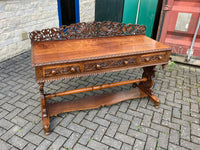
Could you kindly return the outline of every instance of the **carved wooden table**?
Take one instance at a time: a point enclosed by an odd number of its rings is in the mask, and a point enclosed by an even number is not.
[[[41,97],[41,108],[43,127],[46,135],[50,134],[50,117],[55,116],[61,113],[79,110],[92,109],[107,105],[111,105],[122,101],[134,98],[148,97],[152,101],[154,102],[156,106],[159,106],[160,100],[153,94],[153,90],[151,88],[153,84],[153,78],[155,75],[155,65],[163,65],[167,64],[170,56],[171,48],[145,36],[144,34],[146,29],[145,26],[135,25],[126,25],[122,23],[104,22],[94,22],[92,23],[81,23],[68,26],[63,26],[59,28],[46,29],[41,31],[34,31],[30,33],[30,35],[32,46],[32,65],[35,69],[36,82],[39,84]],[[100,85],[56,93],[45,93],[43,89],[45,81],[50,81],[85,76],[109,72],[135,68],[138,68],[142,66],[144,71],[141,79],[132,80]],[[47,103],[46,100],[54,97],[78,93],[103,89],[118,86],[124,85],[126,84],[133,84],[134,88],[129,91],[125,91],[103,95],[89,97],[76,100],[58,103]]]

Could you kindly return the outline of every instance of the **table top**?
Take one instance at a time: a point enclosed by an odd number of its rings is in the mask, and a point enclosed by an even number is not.
[[[62,41],[48,41],[32,42],[32,66],[39,66],[51,64],[55,64],[80,61],[91,60],[106,58],[116,57],[121,56],[125,56],[137,54],[149,53],[162,51],[166,50],[170,50],[171,48],[144,35],[136,35],[134,36],[123,36],[107,37],[87,39],[64,40]]]

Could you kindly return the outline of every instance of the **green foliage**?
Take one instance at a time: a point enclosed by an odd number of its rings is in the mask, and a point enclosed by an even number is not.
[[[172,62],[169,70],[172,71],[174,70],[175,63],[173,62]]]
[[[157,139],[157,148],[161,147],[160,146],[159,143],[159,139]]]
[[[140,130],[141,128],[141,126],[139,126],[138,125],[137,130]]]
[[[17,129],[17,132],[19,132],[23,129]]]

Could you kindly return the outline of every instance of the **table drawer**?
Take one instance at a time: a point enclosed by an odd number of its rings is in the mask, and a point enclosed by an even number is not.
[[[141,54],[128,56],[120,57],[108,58],[96,60],[90,60],[74,63],[66,63],[56,65],[52,65],[44,66],[40,67],[40,66],[36,67],[36,78],[37,82],[49,81],[54,80],[61,79],[91,75],[100,73],[104,73],[113,71],[117,71],[131,68],[144,67],[152,65],[165,64],[166,64],[169,59],[170,54],[170,50],[166,52],[157,52],[149,54]]]
[[[78,65],[60,65],[58,66],[44,67],[43,70],[43,76],[46,77],[60,76],[65,75],[75,74],[80,73],[80,66]]]
[[[104,59],[96,61],[90,62],[85,63],[84,66],[84,72],[95,71],[107,69],[109,69],[123,67],[132,66],[137,64],[137,58],[138,57],[134,56],[129,57],[131,56],[127,57],[117,58],[108,59]]]
[[[142,55],[141,58],[141,64],[148,63],[149,64],[154,63],[161,62],[166,60],[168,56],[166,52],[161,52],[163,53],[158,53],[150,54]]]

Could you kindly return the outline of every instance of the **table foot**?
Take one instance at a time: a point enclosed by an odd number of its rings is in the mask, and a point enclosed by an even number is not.
[[[51,132],[44,132],[45,137],[46,136],[50,135]]]
[[[159,98],[153,94],[149,95],[148,94],[148,98],[157,106],[159,106],[160,102]]]

